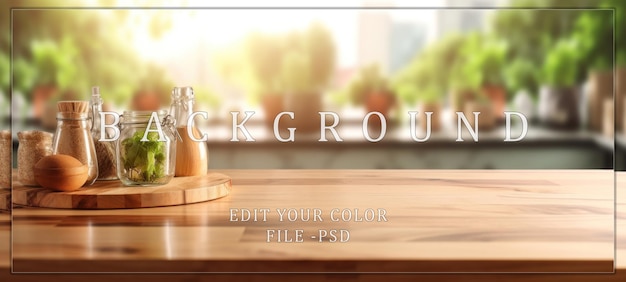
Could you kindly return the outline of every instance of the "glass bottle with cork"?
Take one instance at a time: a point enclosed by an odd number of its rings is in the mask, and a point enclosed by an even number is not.
[[[92,87],[91,106],[92,125],[91,132],[97,157],[98,169],[98,176],[97,180],[113,180],[118,179],[117,174],[114,143],[106,141],[99,141],[102,137],[111,139],[113,133],[109,131],[102,131],[102,125],[100,115],[102,111],[103,101],[100,96],[99,87],[95,87]],[[106,136],[101,136],[102,133]]]
[[[201,132],[192,124],[191,128],[188,127],[188,120],[193,111],[193,107],[195,100],[194,93],[192,87],[175,87],[172,91],[172,102],[170,111],[170,115],[174,116],[176,123],[176,128],[181,139],[176,144],[176,159],[175,176],[191,176],[206,175],[208,167],[208,150],[206,142],[200,141],[195,141],[190,138],[189,134],[193,134],[196,139],[201,139]]]

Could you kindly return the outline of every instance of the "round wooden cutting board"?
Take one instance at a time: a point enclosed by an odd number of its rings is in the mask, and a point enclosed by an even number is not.
[[[106,209],[139,208],[180,205],[207,201],[223,197],[229,194],[232,188],[231,178],[223,174],[211,172],[204,176],[184,177],[175,177],[167,185],[147,187],[123,187],[120,181],[99,181],[94,184],[72,192],[56,192],[39,187],[27,187],[16,181],[13,182],[13,188],[12,199],[14,204],[37,207],[79,209]]]

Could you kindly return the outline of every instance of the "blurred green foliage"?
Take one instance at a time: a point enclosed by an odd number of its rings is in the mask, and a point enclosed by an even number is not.
[[[328,84],[335,68],[336,53],[334,41],[330,32],[325,26],[315,21],[305,30],[295,30],[285,34],[265,34],[256,32],[249,35],[244,44],[244,59],[248,61],[244,63],[229,62],[230,64],[246,67],[251,79],[242,81],[251,85],[247,85],[248,90],[258,95],[310,94],[322,92]]]
[[[477,72],[482,74],[480,85],[496,85],[500,86],[504,84],[504,79],[503,72],[506,61],[509,45],[503,40],[490,36],[485,36],[478,42],[478,49],[474,51],[470,64],[473,65]]]
[[[171,97],[171,93],[174,83],[169,78],[165,71],[165,69],[153,63],[147,63],[141,67],[135,75],[137,80],[135,85],[126,85],[127,89],[121,89],[128,91],[136,91],[132,94],[136,94],[140,91],[158,94],[160,100],[162,104],[170,104]],[[127,100],[132,96],[126,96],[119,98]],[[124,87],[124,85],[120,85],[119,87]],[[117,102],[123,102],[122,100]]]
[[[375,93],[382,94],[389,94],[392,92],[390,88],[388,79],[381,73],[379,66],[375,64],[371,64],[360,69],[355,77],[348,85],[346,90],[351,102],[356,105],[364,105],[367,99],[367,96]]]
[[[490,34],[470,34],[446,36],[419,53],[407,66],[394,76],[392,85],[395,93],[406,103],[441,100],[447,91],[457,88],[476,89],[486,84],[505,84],[511,93],[524,88],[535,95],[541,83],[568,85],[581,83],[589,70],[610,68],[614,62],[611,43],[614,25],[617,66],[626,66],[626,0],[513,0],[509,6],[520,8],[576,8],[572,9],[517,9],[497,11],[490,26]],[[9,96],[9,50],[13,43],[13,87],[30,102],[32,90],[41,85],[55,85],[59,93],[74,92],[81,98],[88,97],[90,85],[100,85],[105,100],[120,105],[128,103],[133,94],[142,89],[157,92],[166,100],[173,85],[162,67],[142,62],[128,44],[132,35],[126,26],[134,24],[131,13],[126,10],[14,10],[14,35],[12,43],[9,31],[10,20],[9,7],[80,7],[85,2],[77,0],[62,3],[52,0],[2,0],[0,4],[0,74],[0,91]],[[332,36],[326,27],[319,23],[314,23],[306,29],[282,34],[252,33],[246,40],[243,46],[229,57],[216,60],[223,75],[243,84],[256,95],[317,92],[327,86],[334,69],[336,52]],[[173,19],[155,10],[146,28],[146,33],[158,39],[172,26]],[[213,94],[202,100],[209,104],[218,103],[219,97]],[[97,1],[95,6],[110,6],[116,3],[109,1]],[[150,1],[142,0],[137,5],[150,5]],[[583,8],[605,8],[609,10],[587,10]],[[250,69],[244,72],[239,71],[242,66]]]
[[[313,64],[308,56],[304,53],[297,50],[288,50],[281,61],[280,68],[280,78],[282,82],[282,91],[278,93],[308,93],[315,92],[316,90],[311,79],[312,71],[311,69]]]
[[[513,57],[521,56],[536,63],[540,63],[543,59],[546,51],[559,38],[569,35],[573,28],[578,16],[584,11],[579,8],[592,7],[597,5],[596,1],[582,0],[515,0],[511,2],[511,8],[545,8],[543,9],[519,9],[499,10],[493,19],[491,26],[495,35],[507,41],[511,47],[511,53]],[[550,8],[577,8],[556,10]]]
[[[580,43],[580,51],[582,54],[581,63],[584,68],[595,70],[604,70],[611,69],[614,61],[613,54],[613,45],[612,45],[614,33],[613,28],[614,23],[616,29],[615,36],[616,46],[623,46],[616,49],[617,58],[619,58],[617,65],[625,65],[624,56],[626,52],[624,49],[624,27],[625,23],[624,14],[626,7],[626,2],[622,1],[605,0],[600,3],[599,8],[615,8],[615,10],[594,10],[584,11],[577,20],[572,36],[576,40]]]
[[[321,90],[328,85],[330,79],[335,70],[336,52],[335,43],[329,30],[322,24],[318,22],[315,22],[310,25],[303,38],[303,50],[307,55],[311,63],[310,70],[310,77],[311,83],[310,87],[317,91]]]
[[[508,49],[507,43],[493,36],[489,36],[475,32],[468,34],[457,34],[449,35],[429,46],[413,59],[411,63],[397,74],[394,80],[394,86],[400,98],[411,105],[414,101],[435,102],[441,99],[449,91],[468,91],[474,93],[480,93],[480,87],[487,85],[504,85],[503,75]]]
[[[0,89],[1,95],[3,95],[8,92],[8,90],[10,86],[10,61],[9,54],[7,53],[0,52]]]
[[[274,35],[257,32],[249,34],[245,41],[245,58],[249,63],[252,76],[256,78],[255,83],[257,83],[256,92],[263,93],[260,95],[275,94],[281,94],[281,89],[280,74],[282,57],[285,51],[285,42],[281,37]]]
[[[495,35],[509,43],[510,50],[507,60],[514,62],[506,66],[506,79],[510,91],[525,89],[536,95],[540,84],[544,83],[570,85],[580,83],[586,79],[588,71],[596,69],[610,69],[613,65],[612,39],[614,26],[611,8],[615,8],[615,25],[617,66],[626,66],[626,49],[624,44],[626,1],[618,0],[516,0],[511,3],[511,7],[524,8],[546,8],[533,10],[525,9],[503,10],[497,12],[491,25]],[[576,44],[576,56],[569,51]],[[534,73],[529,68],[536,65]],[[561,60],[575,60],[567,62]]]
[[[14,89],[19,93],[23,93],[29,89],[32,89],[35,84],[35,81],[37,77],[37,70],[35,66],[27,61],[23,58],[17,58],[13,63],[13,75]],[[7,76],[7,82],[9,80]],[[8,90],[8,84],[7,87]]]
[[[464,55],[460,47],[464,45],[467,37],[460,34],[450,34],[438,41],[428,47],[420,53],[416,55],[414,59],[394,77],[392,84],[395,92],[401,100],[408,104],[413,104],[418,101],[428,103],[432,103],[442,100],[451,83],[451,73],[450,66],[458,65],[457,61],[461,60]]]
[[[573,36],[580,44],[580,51],[584,56],[584,63],[594,69],[610,69],[613,63],[612,52],[613,46],[610,44],[606,44],[607,41],[612,43],[612,18],[610,14],[606,17],[603,18],[595,17],[589,12],[582,14],[576,23],[576,27]],[[612,11],[606,11],[610,13]]]
[[[470,91],[475,93],[479,93],[481,88],[488,85],[504,85],[504,79],[503,74],[508,48],[507,43],[496,37],[475,32],[467,35],[467,37],[459,47],[460,51],[460,55],[451,67],[450,90],[455,90]]]
[[[515,58],[512,62],[508,63],[504,71],[506,86],[509,90],[509,97],[514,94],[521,90],[530,91],[534,89],[538,88],[538,82],[540,76],[536,66],[530,61],[522,58]]]
[[[425,60],[420,64],[415,64],[401,72],[393,82],[394,91],[400,100],[404,101],[407,104],[412,105],[417,102],[430,103],[438,102],[445,93],[444,87],[440,84],[436,83],[436,72],[429,66],[434,66],[433,60]]]
[[[219,109],[222,101],[220,98],[220,96],[208,87],[204,86],[196,86],[194,88],[195,98],[198,105],[202,106],[202,111],[207,109],[203,107],[207,107],[214,111]]]
[[[31,63],[33,72],[35,76],[33,84],[27,83],[16,84],[16,88],[20,92],[31,90],[28,88],[17,88],[20,86],[28,87],[37,86],[55,86],[62,90],[76,90],[85,89],[89,87],[84,79],[77,79],[79,76],[79,72],[84,70],[83,62],[75,59],[79,52],[78,48],[71,37],[64,37],[62,41],[58,43],[49,39],[43,40],[33,40],[30,44],[30,53],[32,57]],[[27,72],[20,72],[20,80],[28,79],[26,76]]]
[[[80,99],[88,99],[90,86],[100,85],[104,101],[127,106],[134,93],[147,88],[158,89],[158,93],[169,99],[169,93],[173,85],[164,71],[154,70],[160,68],[142,61],[128,43],[133,36],[126,26],[132,19],[126,10],[29,9],[27,10],[13,10],[13,42],[3,36],[0,46],[0,64],[5,58],[13,43],[13,80],[15,92],[24,95],[27,101],[31,101],[34,89],[40,86],[51,86],[57,89],[57,99],[68,93],[73,93]],[[20,1],[9,0],[0,2],[0,9],[8,15],[9,8],[32,7],[80,7],[86,4],[81,1],[71,1],[64,3],[48,0],[36,1],[32,0]],[[160,11],[155,11],[148,25],[148,33],[155,37],[161,36],[171,25],[171,18]],[[3,18],[1,29],[9,31],[9,17]],[[1,89],[9,95],[9,84],[2,80]],[[99,1],[96,6],[108,6],[116,4],[106,1]]]
[[[519,90],[526,90],[536,96],[541,83],[559,86],[569,86],[578,84],[585,80],[589,70],[610,68],[613,62],[612,51],[613,20],[611,9],[615,8],[616,44],[617,65],[626,66],[625,23],[626,1],[614,0],[591,1],[587,0],[513,0],[510,7],[521,9],[499,10],[495,13],[488,32],[477,32],[449,35],[430,45],[413,59],[409,64],[394,77],[394,89],[405,102],[412,103],[416,100],[430,100],[448,91],[469,91],[479,94],[477,90],[486,85],[505,85],[511,94]]]
[[[576,40],[570,39],[562,39],[547,53],[542,69],[542,81],[545,85],[561,87],[572,87],[578,82],[577,77],[579,67],[578,67],[580,59],[580,45]]]

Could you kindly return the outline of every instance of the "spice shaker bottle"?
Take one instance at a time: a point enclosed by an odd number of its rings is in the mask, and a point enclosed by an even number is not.
[[[170,111],[170,115],[174,116],[176,123],[176,128],[181,139],[177,142],[176,157],[176,163],[175,176],[189,176],[206,175],[208,167],[208,149],[205,141],[195,141],[190,138],[189,134],[193,134],[196,139],[201,139],[200,132],[194,124],[188,124],[188,120],[193,111],[193,107],[195,99],[192,87],[175,87],[172,92],[172,103]]]
[[[98,172],[97,157],[93,140],[90,130],[90,124],[88,115],[89,111],[89,102],[85,101],[60,101],[57,105],[58,109],[57,118],[57,128],[54,136],[53,149],[53,154],[63,154],[72,156],[88,166],[88,177],[85,185],[90,185],[94,183],[98,176]]]
[[[33,130],[35,131],[22,131],[17,133],[19,144],[17,154],[18,163],[17,164],[18,181],[27,186],[39,186],[34,177],[34,166],[40,159],[51,154],[52,150],[51,151],[53,135],[47,132]]]
[[[91,106],[92,125],[91,130],[97,158],[98,172],[98,176],[97,180],[113,180],[118,179],[117,175],[114,142],[108,141],[99,141],[102,137],[110,139],[112,136],[112,132],[102,130],[102,126],[100,114],[102,110],[103,101],[100,96],[99,87],[92,87]],[[103,134],[106,136],[101,136]]]
[[[155,113],[159,121],[151,120],[153,112],[145,111],[125,111],[120,120],[120,136],[117,140],[116,152],[117,160],[117,171],[120,181],[127,186],[153,186],[166,184],[174,177],[176,154],[176,145],[177,141],[173,118],[162,110]]]
[[[10,188],[11,178],[12,158],[11,160],[12,148],[12,139],[11,134],[8,130],[0,131],[0,188]]]

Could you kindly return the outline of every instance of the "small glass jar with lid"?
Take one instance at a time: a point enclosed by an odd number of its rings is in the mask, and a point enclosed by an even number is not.
[[[11,188],[11,180],[12,158],[11,159],[12,152],[12,138],[11,133],[7,130],[2,130],[0,133],[0,188]]]
[[[117,141],[116,151],[117,167],[117,174],[122,183],[127,186],[151,186],[167,184],[174,176],[176,157],[176,131],[174,127],[175,121],[166,111],[151,112],[147,111],[125,111],[120,120],[120,135]]]
[[[17,179],[22,185],[29,186],[39,186],[34,177],[34,166],[40,159],[51,154],[52,152],[52,146],[53,134],[42,131],[33,130],[31,131],[21,131],[17,133],[19,144],[17,152]]]

